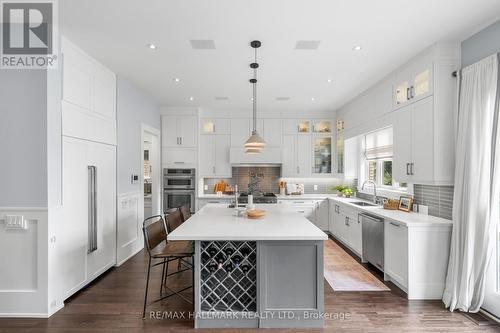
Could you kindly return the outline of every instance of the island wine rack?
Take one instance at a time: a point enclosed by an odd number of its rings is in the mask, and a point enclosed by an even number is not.
[[[201,288],[200,299],[200,306],[202,311],[245,312],[256,312],[257,304],[257,281],[257,264],[256,241],[202,241],[200,245],[200,268],[200,284]]]

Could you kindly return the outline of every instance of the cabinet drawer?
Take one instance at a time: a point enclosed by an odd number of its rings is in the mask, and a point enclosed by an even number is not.
[[[196,149],[174,148],[162,148],[163,157],[162,155],[163,162],[163,166],[170,167],[186,167],[191,166],[196,167],[197,161],[197,153]]]

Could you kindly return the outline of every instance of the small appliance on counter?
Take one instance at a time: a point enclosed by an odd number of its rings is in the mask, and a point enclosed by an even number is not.
[[[286,183],[286,194],[289,195],[303,195],[304,193],[304,184],[298,184]]]

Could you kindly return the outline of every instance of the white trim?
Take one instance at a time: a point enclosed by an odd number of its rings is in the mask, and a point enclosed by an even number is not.
[[[119,262],[116,263],[115,267],[119,267],[127,261],[138,253],[143,250],[143,246],[142,248],[138,248],[137,250],[133,252],[128,256]]]
[[[488,311],[482,308],[480,308],[479,313],[480,313],[492,320],[498,323],[500,323],[500,318],[497,317]]]

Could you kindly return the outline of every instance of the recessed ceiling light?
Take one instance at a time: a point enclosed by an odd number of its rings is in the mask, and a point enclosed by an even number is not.
[[[250,97],[250,100],[253,101],[253,97]]]
[[[353,49],[354,51],[358,51],[362,50],[362,47],[358,45],[356,46],[354,46]]]
[[[157,48],[157,46],[155,44],[151,43],[145,45],[147,46],[147,47],[152,50],[156,50]]]
[[[172,80],[176,83],[179,83],[180,82],[180,78],[175,78]]]
[[[216,95],[215,100],[222,101],[229,100],[229,98],[225,96],[217,96]]]
[[[290,100],[290,97],[276,97],[276,101],[285,101]]]
[[[194,97],[192,96],[190,97],[189,98],[190,101],[194,101]]]
[[[332,79],[327,79],[327,83],[332,83]]]
[[[313,97],[312,96],[311,101],[315,101],[315,98]]]

